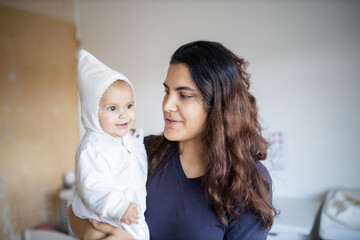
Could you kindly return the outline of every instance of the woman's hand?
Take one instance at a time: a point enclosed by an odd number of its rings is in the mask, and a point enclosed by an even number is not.
[[[106,223],[101,223],[94,220],[92,222],[92,226],[97,230],[101,232],[105,232],[109,234],[104,240],[133,240],[134,238],[129,234],[122,229],[111,225]]]
[[[83,219],[79,218],[73,213],[71,204],[68,209],[68,219],[73,233],[81,239],[86,240],[96,240],[100,239],[111,240],[124,240],[133,239],[130,234],[126,233],[125,231],[121,229],[105,223],[99,223],[95,221],[91,222],[87,219]]]

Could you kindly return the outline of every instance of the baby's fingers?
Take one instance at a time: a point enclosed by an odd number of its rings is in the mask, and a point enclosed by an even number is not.
[[[138,224],[138,219],[140,218],[136,215],[137,216],[133,216],[131,219],[131,222],[134,223]]]
[[[134,223],[138,224],[138,218],[139,220],[138,216],[132,215],[134,216],[129,217],[126,221],[123,221],[127,224],[130,225]]]

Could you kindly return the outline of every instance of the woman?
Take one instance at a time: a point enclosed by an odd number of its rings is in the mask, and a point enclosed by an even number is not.
[[[145,139],[149,165],[149,175],[147,185],[147,209],[144,215],[149,226],[151,239],[266,239],[267,231],[271,226],[276,212],[271,202],[271,181],[268,171],[259,161],[266,158],[268,144],[261,134],[261,127],[258,121],[256,100],[249,92],[249,75],[246,71],[246,62],[219,43],[204,41],[197,41],[182,46],[173,54],[164,84],[165,94],[163,101],[163,109],[165,125],[163,136],[150,136]],[[69,209],[69,218],[74,232],[83,237],[96,238],[99,233],[88,223],[74,217]],[[110,234],[109,238],[120,239],[124,232],[106,224],[92,224],[96,229]]]

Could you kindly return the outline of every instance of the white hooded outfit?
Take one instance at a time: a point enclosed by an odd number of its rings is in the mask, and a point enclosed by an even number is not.
[[[76,180],[75,189],[72,200],[72,208],[76,216],[87,219],[94,219],[100,222],[106,222],[112,225],[123,228],[136,239],[145,240],[149,240],[149,231],[145,221],[144,214],[146,207],[146,190],[145,186],[147,178],[147,161],[146,154],[143,142],[143,132],[140,128],[134,132],[130,130],[126,135],[121,138],[117,138],[110,135],[103,131],[100,125],[98,116],[99,104],[103,94],[116,80],[122,80],[128,83],[133,88],[131,82],[123,75],[109,68],[85,50],[80,50],[78,62],[78,82],[81,104],[81,119],[86,132],[79,144],[76,151]],[[139,223],[129,225],[119,222],[131,202],[138,204],[139,218]]]

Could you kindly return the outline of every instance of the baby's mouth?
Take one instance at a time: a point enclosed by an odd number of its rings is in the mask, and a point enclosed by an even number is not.
[[[115,124],[115,126],[120,127],[127,127],[128,125],[128,123],[124,123],[122,124]]]

